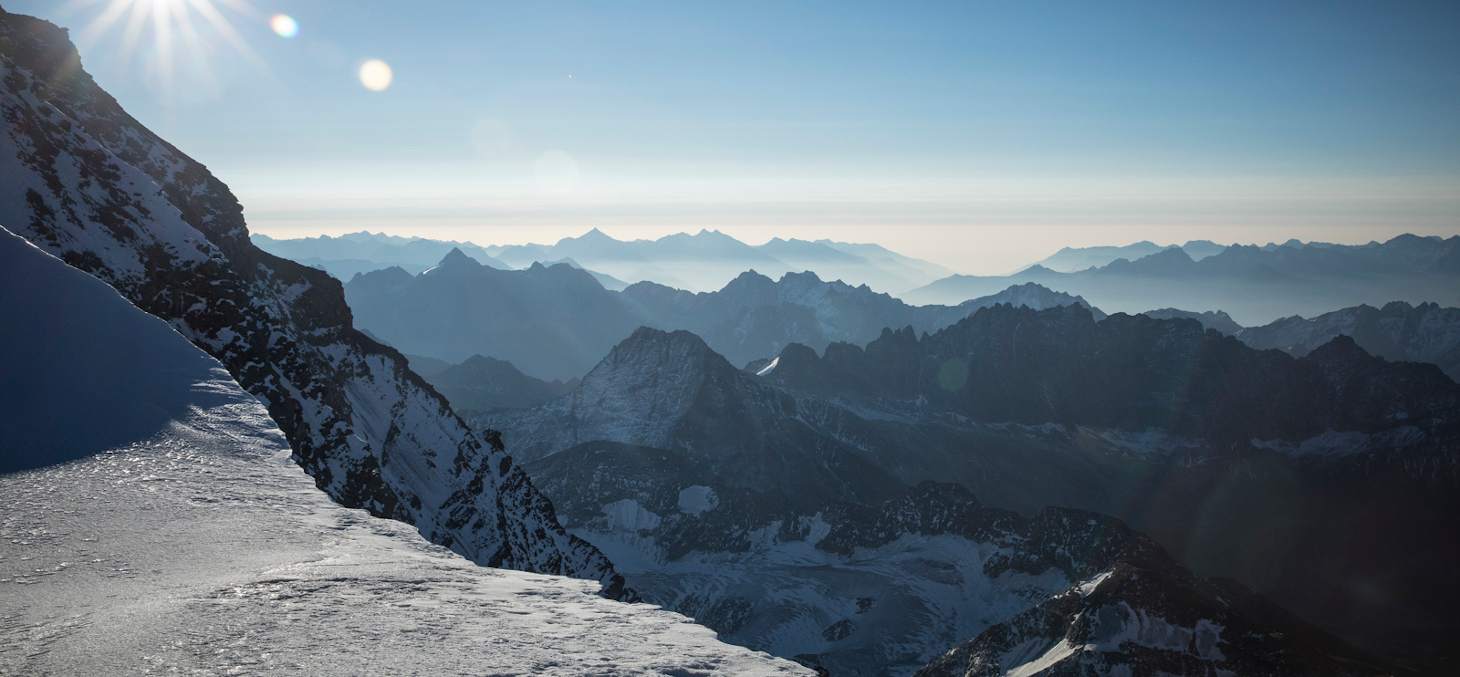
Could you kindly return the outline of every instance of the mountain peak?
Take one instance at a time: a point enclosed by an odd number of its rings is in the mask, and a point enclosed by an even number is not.
[[[480,268],[481,264],[471,257],[466,254],[458,247],[454,247],[446,254],[438,265],[438,267],[451,267]]]

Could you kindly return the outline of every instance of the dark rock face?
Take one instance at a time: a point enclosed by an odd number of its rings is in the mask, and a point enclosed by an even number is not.
[[[682,452],[595,441],[531,462],[525,468],[560,507],[569,529],[616,552],[632,552],[628,582],[654,602],[691,616],[717,630],[725,640],[795,658],[806,665],[837,675],[903,675],[974,636],[1008,633],[1006,619],[1040,615],[1039,629],[1052,628],[1050,646],[1067,632],[1070,599],[1081,600],[1079,584],[1101,576],[1104,605],[1129,614],[1112,617],[1100,637],[1109,641],[1119,623],[1147,623],[1136,629],[1169,643],[1209,629],[1202,619],[1255,631],[1288,633],[1281,644],[1219,634],[1212,645],[1224,652],[1220,666],[1298,666],[1297,674],[1321,674],[1330,663],[1309,660],[1326,655],[1363,656],[1343,642],[1296,621],[1236,583],[1199,580],[1169,557],[1152,539],[1105,515],[1066,508],[1045,508],[1031,517],[983,505],[962,486],[927,482],[876,506],[841,501],[800,509],[781,495],[728,486]],[[1204,666],[1182,662],[1186,642],[1174,649],[1159,644],[1141,657],[1155,667]],[[1214,589],[1228,602],[1242,598],[1243,606],[1212,615]],[[1115,587],[1136,585],[1133,570],[1153,592],[1138,597]],[[1274,647],[1302,659],[1264,657]]]
[[[406,368],[401,355],[355,331],[339,283],[323,272],[263,253],[250,243],[239,204],[223,183],[130,117],[81,70],[78,55],[61,28],[27,17],[0,12],[0,174],[0,221],[42,248],[113,286],[141,309],[161,318],[222,363],[243,387],[264,402],[315,483],[340,503],[417,525],[424,535],[482,564],[602,580],[621,592],[621,581],[601,552],[561,530],[551,505],[501,449],[486,444],[457,418],[439,395]]]
[[[1349,336],[1368,353],[1394,361],[1428,362],[1436,365],[1453,380],[1460,380],[1460,308],[1442,308],[1432,302],[1414,306],[1400,301],[1384,304],[1382,309],[1364,305],[1328,313],[1309,319],[1296,316],[1282,319],[1260,327],[1249,327],[1233,333],[1239,340],[1256,349],[1278,349],[1299,358],[1341,335]]]
[[[816,400],[800,400],[784,391],[763,385],[709,349],[697,336],[683,330],[669,333],[642,327],[614,349],[570,394],[532,409],[488,413],[472,419],[473,426],[498,428],[519,459],[534,460],[589,442],[606,441],[679,451],[731,485],[762,491],[780,491],[791,501],[805,506],[842,498],[874,502],[896,495],[906,487],[867,459],[855,440],[859,430],[875,433],[852,414]]]
[[[1140,314],[1156,319],[1190,319],[1197,320],[1205,329],[1213,329],[1224,335],[1235,335],[1244,329],[1239,325],[1226,313],[1220,310],[1214,311],[1196,312],[1181,310],[1173,308],[1164,308],[1144,312]]]
[[[1027,498],[1113,513],[1152,535],[1200,573],[1235,577],[1318,623],[1396,658],[1422,663],[1434,660],[1454,626],[1442,609],[1460,599],[1460,591],[1448,574],[1460,550],[1454,539],[1460,470],[1459,389],[1432,364],[1391,363],[1366,353],[1347,337],[1338,337],[1299,360],[1276,351],[1257,351],[1190,321],[1116,315],[1097,323],[1079,307],[1036,311],[997,306],[920,341],[909,331],[889,332],[863,349],[834,345],[820,358],[805,349],[788,349],[764,380],[790,389],[895,412],[921,411],[925,422],[950,414],[975,423],[1025,425],[1033,449],[1067,449],[1051,461],[971,428],[955,435],[971,453],[937,452],[935,443],[911,451],[931,460],[928,469],[1001,499],[1011,483]],[[920,475],[893,472],[908,482]]]
[[[1450,573],[1460,551],[1451,534],[1460,529],[1460,450],[1457,446],[1457,386],[1432,365],[1387,362],[1340,338],[1299,360],[1277,351],[1257,351],[1192,321],[1116,315],[1097,323],[1087,309],[1066,306],[1042,311],[997,305],[937,333],[919,338],[911,329],[888,331],[864,348],[832,343],[822,356],[805,346],[789,345],[763,377],[734,369],[687,335],[645,334],[618,347],[572,396],[477,423],[500,428],[509,442],[533,459],[599,440],[668,450],[687,459],[740,458],[719,467],[694,461],[671,489],[714,484],[766,494],[755,505],[784,502],[801,511],[839,500],[870,505],[895,494],[848,490],[849,481],[819,467],[819,458],[836,458],[862,478],[881,475],[885,487],[912,486],[929,479],[962,484],[990,505],[1030,514],[1054,504],[1116,516],[1151,536],[1199,575],[1234,577],[1310,620],[1388,656],[1421,664],[1436,659],[1454,625],[1444,610],[1460,600]],[[657,537],[695,550],[692,539],[667,532]],[[786,472],[788,459],[800,459],[802,474]],[[737,522],[724,533],[755,528]]]
[[[1090,578],[983,632],[917,671],[917,677],[963,677],[973,675],[1031,674],[1048,675],[1393,675],[1396,669],[1279,609],[1234,581],[1197,579],[1177,568],[1155,568],[1121,561],[1108,570]]]
[[[1086,309],[1074,305],[1043,311],[1001,306],[988,309],[920,341],[908,330],[886,333],[863,350],[845,344],[829,348],[821,359],[806,350],[787,350],[766,381],[791,389],[844,398],[919,400],[977,421],[1117,428],[1136,431],[1158,428],[1169,434],[1205,439],[1230,448],[1254,439],[1299,442],[1328,430],[1376,433],[1414,424],[1433,431],[1452,424],[1448,415],[1460,405],[1460,388],[1431,365],[1389,362],[1368,355],[1350,340],[1338,339],[1301,361],[1280,353],[1254,351],[1233,338],[1204,331],[1198,322],[1116,314],[1097,324]]]

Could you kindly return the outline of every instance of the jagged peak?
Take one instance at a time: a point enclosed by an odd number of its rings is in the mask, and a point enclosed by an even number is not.
[[[473,258],[466,254],[458,247],[453,247],[443,258],[437,267],[453,267],[480,268],[482,265]]]
[[[670,359],[699,363],[708,362],[723,362],[725,368],[734,369],[727,360],[713,350],[697,335],[686,330],[665,331],[642,325],[628,337],[615,346],[590,376],[605,364],[619,365],[638,362],[645,359],[657,360]]]
[[[825,282],[813,271],[808,270],[797,273],[789,271],[782,275],[780,282],[784,283],[789,281],[795,282],[818,283]]]

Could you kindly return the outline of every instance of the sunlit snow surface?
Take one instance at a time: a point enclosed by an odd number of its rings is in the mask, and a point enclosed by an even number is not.
[[[597,597],[598,582],[483,568],[422,539],[413,527],[334,505],[290,459],[289,447],[263,408],[179,334],[148,343],[148,361],[173,357],[196,377],[184,392],[141,392],[136,381],[103,372],[84,382],[52,384],[56,388],[104,393],[120,402],[139,397],[186,398],[197,403],[148,436],[74,461],[0,477],[0,675],[159,674],[308,674],[312,675],[577,674],[624,675],[807,674],[798,666],[716,640],[713,632],[654,606],[624,604]],[[54,313],[72,315],[63,327],[115,337],[116,326],[87,325],[88,315],[126,303],[115,291],[0,230],[0,284],[20,260],[50,277],[37,286],[55,293]],[[0,295],[0,322],[12,343],[42,344],[54,338],[14,333],[36,325],[9,293]],[[6,402],[25,395],[27,384],[4,381],[0,394]],[[15,359],[35,359],[12,351],[0,355],[0,370],[9,373]],[[0,440],[0,455],[27,453]]]

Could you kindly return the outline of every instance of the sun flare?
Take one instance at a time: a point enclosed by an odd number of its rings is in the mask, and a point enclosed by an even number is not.
[[[245,0],[75,0],[66,8],[74,14],[102,3],[106,5],[75,39],[79,46],[88,47],[108,39],[117,29],[121,30],[119,51],[113,56],[124,67],[154,74],[165,98],[170,99],[174,93],[179,67],[184,65],[197,73],[207,86],[216,86],[208,58],[223,42],[232,47],[252,65],[264,72],[268,70],[261,59],[219,7],[251,20],[264,18]],[[269,21],[271,28],[281,36],[291,37],[299,28],[293,19],[285,15],[277,15]],[[133,63],[140,50],[140,63]]]

